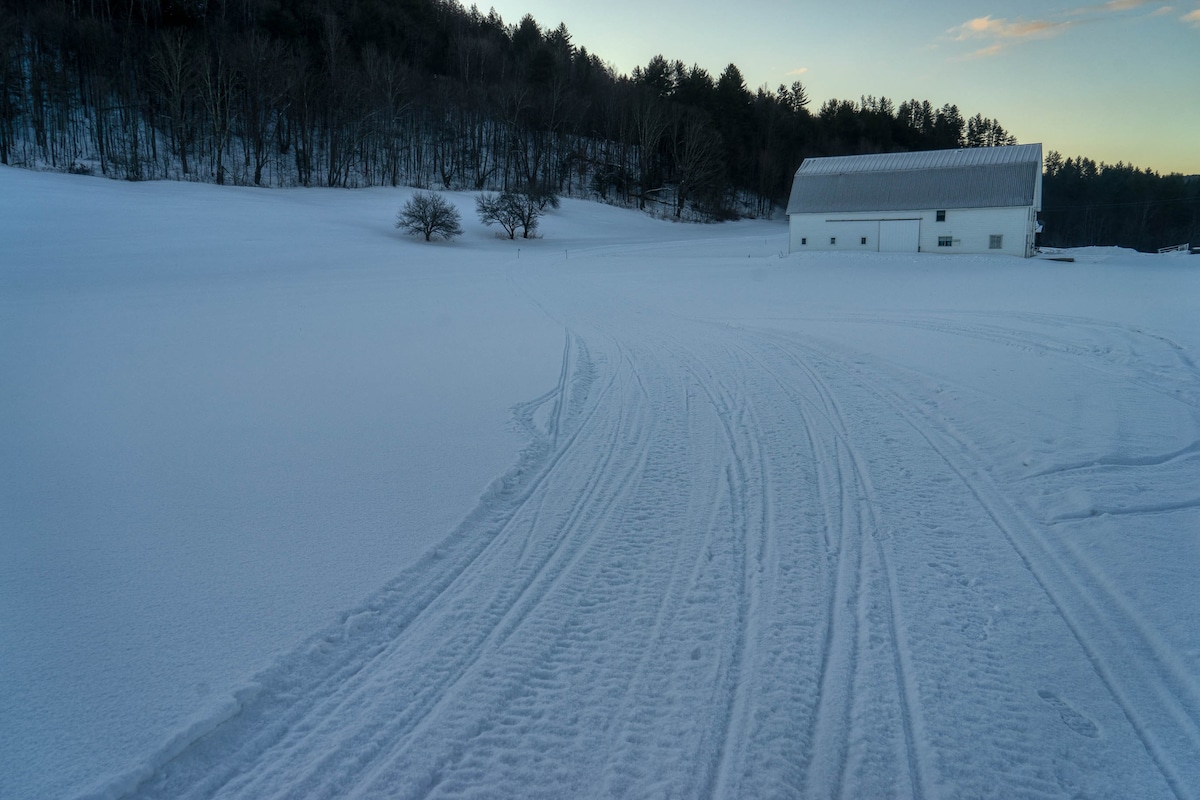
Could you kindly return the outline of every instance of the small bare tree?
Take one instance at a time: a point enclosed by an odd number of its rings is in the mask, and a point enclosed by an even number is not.
[[[434,236],[450,240],[462,233],[461,216],[457,209],[439,195],[431,192],[418,192],[409,199],[398,213],[395,227],[413,235],[422,235],[428,243]]]
[[[507,202],[508,194],[500,195],[492,193],[483,193],[476,198],[476,208],[480,221],[486,225],[499,224],[507,234],[509,239],[514,239],[516,230],[520,226],[520,221],[511,203]]]
[[[535,236],[539,218],[543,211],[538,199],[529,194],[506,192],[499,195],[488,193],[479,195],[476,200],[476,207],[480,220],[486,225],[499,224],[508,235],[508,239],[514,239],[518,227],[522,230],[523,239]]]

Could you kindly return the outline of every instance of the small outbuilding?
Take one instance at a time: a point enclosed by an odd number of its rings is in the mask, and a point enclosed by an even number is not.
[[[1042,191],[1042,144],[1027,145],[806,159],[796,172],[788,206],[791,251],[853,251],[963,253],[1000,253],[1030,258],[1034,253]]]

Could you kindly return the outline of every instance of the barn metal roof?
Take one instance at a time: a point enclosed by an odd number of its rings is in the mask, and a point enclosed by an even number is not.
[[[1040,143],[1002,147],[948,150],[806,159],[796,173],[787,213],[809,213],[998,207],[1041,205],[1039,187],[1042,165],[1042,149]]]

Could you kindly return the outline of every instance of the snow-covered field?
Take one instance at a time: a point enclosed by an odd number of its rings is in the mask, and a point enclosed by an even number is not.
[[[136,184],[0,169],[0,797],[1014,797],[1200,798],[1200,258],[1076,250],[1074,263],[963,256],[782,255],[787,233],[779,221],[687,227],[571,200],[544,220],[542,240],[507,242],[474,221],[470,195],[456,195],[468,233],[455,243],[430,245],[401,237],[391,223],[408,190],[256,190],[187,184]]]

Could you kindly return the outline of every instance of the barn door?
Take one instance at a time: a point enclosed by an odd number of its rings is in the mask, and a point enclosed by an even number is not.
[[[919,252],[920,219],[907,219],[905,220],[884,220],[880,221],[879,238],[879,251],[884,252]]]

